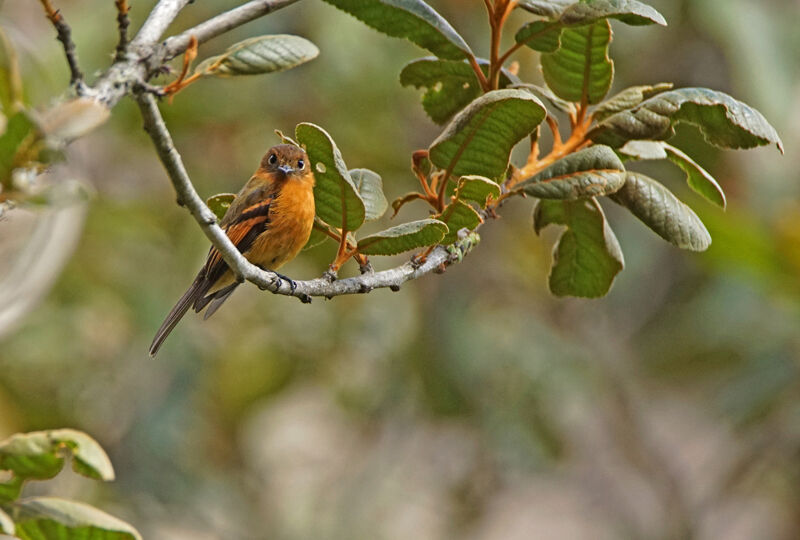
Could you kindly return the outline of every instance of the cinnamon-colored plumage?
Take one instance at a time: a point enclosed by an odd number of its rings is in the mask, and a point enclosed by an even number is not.
[[[264,156],[258,169],[237,195],[219,224],[230,239],[250,262],[265,269],[276,270],[295,257],[308,240],[312,229],[315,212],[313,190],[314,178],[308,158],[304,151],[296,146],[283,144],[273,147]],[[205,264],[190,287],[173,308],[156,334],[150,348],[150,355],[154,356],[166,338],[191,306],[198,313],[208,305],[205,318],[210,317],[229,296],[239,284],[218,251],[212,246]]]

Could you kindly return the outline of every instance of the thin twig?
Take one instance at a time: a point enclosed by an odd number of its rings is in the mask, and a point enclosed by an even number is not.
[[[70,85],[80,85],[83,81],[83,74],[79,67],[75,45],[71,38],[71,28],[65,21],[59,10],[54,9],[49,0],[40,0],[48,18],[51,22],[57,31],[57,38],[62,44],[70,71]]]
[[[253,0],[238,7],[223,13],[187,30],[180,34],[169,38],[165,41],[166,59],[170,59],[184,52],[189,45],[191,36],[195,36],[200,44],[232,29],[294,3],[299,0]]]
[[[151,46],[157,43],[165,31],[180,12],[191,0],[160,0],[150,13],[131,44],[134,49],[143,46]]]
[[[312,296],[332,297],[349,294],[362,294],[378,288],[388,288],[396,290],[407,281],[421,277],[445,266],[459,262],[474,246],[474,241],[468,237],[447,248],[438,245],[421,265],[409,261],[397,267],[384,271],[364,274],[331,282],[324,277],[306,281],[295,281],[296,288],[273,272],[260,269],[246,260],[218,225],[215,216],[196,192],[163,120],[154,97],[147,92],[135,95],[144,120],[145,129],[150,136],[181,202],[191,213],[205,234],[235,274],[261,288],[280,295],[294,296],[306,301]]]
[[[128,34],[127,32],[130,22],[128,15],[129,7],[127,0],[115,0],[115,4],[117,11],[117,18],[119,38],[116,50],[115,60],[120,61],[124,59],[128,46]]]

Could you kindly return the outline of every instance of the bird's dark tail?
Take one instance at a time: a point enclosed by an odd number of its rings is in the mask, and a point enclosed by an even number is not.
[[[150,357],[155,356],[164,341],[192,305],[205,294],[209,287],[209,283],[205,278],[204,272],[201,271],[187,291],[178,301],[167,316],[155,336],[149,350]]]

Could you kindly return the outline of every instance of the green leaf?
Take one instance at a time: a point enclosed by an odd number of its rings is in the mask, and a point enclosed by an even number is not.
[[[194,73],[201,73],[205,76],[225,77],[262,74],[284,71],[296,67],[317,57],[320,51],[313,43],[302,37],[290,35],[266,35],[252,38],[236,43],[227,49],[223,54],[206,59],[197,66]]]
[[[17,526],[17,535],[23,540],[38,540],[47,539],[70,540],[142,540],[139,534],[130,524],[88,505],[54,497],[31,497],[15,504],[18,511]]]
[[[71,453],[73,460],[73,469],[80,474],[95,479],[109,481],[114,479],[114,470],[107,455],[96,441],[83,432],[70,429],[59,429],[61,430],[41,431],[14,435],[0,443],[0,469],[12,471],[15,475],[24,479],[48,479],[54,477],[63,467],[65,457]]]
[[[10,502],[16,500],[20,495],[22,487],[24,482],[23,479],[15,475],[11,475],[10,479],[4,482],[0,482],[0,504]]]
[[[211,197],[206,200],[207,205],[214,213],[219,221],[221,221],[234,200],[237,194],[229,193],[221,193]]]
[[[441,59],[460,60],[472,56],[472,52],[464,40],[443,17],[422,0],[324,0],[330,4],[352,15],[374,29],[393,37],[404,38],[431,52]]]
[[[684,88],[661,93],[644,101],[636,108],[614,114],[593,128],[588,135],[592,140],[616,148],[630,140],[641,139],[665,140],[674,135],[673,125],[678,122],[686,122],[697,126],[710,144],[727,148],[749,148],[774,143],[782,153],[783,145],[776,131],[758,111],[724,93],[704,88]]]
[[[455,195],[457,199],[467,200],[476,202],[482,207],[486,206],[487,199],[490,195],[495,198],[498,198],[500,194],[500,188],[498,184],[485,177],[479,176],[464,176],[459,179]]]
[[[562,158],[530,178],[523,181],[515,188],[535,197],[546,199],[572,200],[610,194],[618,190],[625,183],[625,171],[623,163],[612,149],[606,146],[595,145]]]
[[[551,53],[557,51],[561,44],[560,41],[561,31],[563,26],[560,22],[556,22],[537,20],[524,25],[515,35],[515,41],[537,51]]]
[[[37,128],[27,113],[22,111],[15,114],[8,119],[5,132],[0,137],[0,183],[6,184],[10,176],[12,169],[20,164],[15,163],[18,150],[25,139],[31,134],[37,132]]]
[[[448,245],[458,240],[458,233],[461,229],[465,228],[471,231],[477,227],[483,221],[479,214],[468,204],[460,200],[455,200],[449,204],[442,214],[440,219],[448,226],[448,232],[442,240],[440,244]]]
[[[456,61],[442,60],[432,57],[426,57],[408,63],[402,70],[400,74],[400,83],[404,86],[412,86],[426,89],[422,101],[424,110],[435,123],[442,124],[480,95],[482,91],[480,84],[471,66],[465,61]],[[512,83],[513,76],[506,71],[501,70],[500,87],[504,88]],[[485,74],[488,70],[488,63],[484,60],[477,60]]]
[[[0,510],[0,534],[11,535],[15,535],[15,525],[13,521],[10,516],[1,509]]]
[[[658,141],[630,141],[619,149],[620,153],[639,160],[646,160],[669,159],[686,173],[688,186],[711,202],[723,208],[727,207],[724,192],[712,175],[695,162],[687,155],[680,150],[664,142]]]
[[[327,239],[331,238],[326,234],[317,228],[313,228],[310,234],[309,239],[306,244],[303,248],[303,250],[309,250],[314,248],[324,243]]]
[[[5,111],[7,115],[16,113],[23,107],[23,87],[17,54],[11,42],[1,27],[0,30],[0,110]]]
[[[613,78],[614,66],[608,55],[608,51],[611,40],[611,31],[609,22],[604,19],[590,25],[564,29],[561,34],[561,47],[555,52],[541,55],[541,66],[546,83],[558,97],[573,102],[580,102],[585,98],[589,104],[599,103],[609,90]]]
[[[447,226],[441,221],[434,219],[425,219],[402,224],[368,236],[358,241],[358,251],[365,255],[392,255],[419,248],[435,245],[441,242],[447,231]]]
[[[705,251],[711,243],[711,237],[699,217],[664,186],[658,182],[642,174],[628,172],[624,186],[610,198],[630,210],[633,214],[661,237],[680,248],[696,251]]]
[[[383,192],[383,186],[381,177],[376,173],[368,169],[359,168],[348,171],[352,180],[365,206],[365,221],[371,221],[376,220],[383,216],[388,207],[388,202]]]
[[[573,4],[575,0],[518,0],[518,7],[526,10],[536,15],[543,16],[551,19],[555,19],[559,17],[567,7]]]
[[[478,175],[497,180],[505,174],[509,162],[510,152],[516,143],[535,129],[545,118],[546,110],[539,100],[527,91],[511,89],[505,89],[488,92],[474,101],[457,115],[433,143],[429,150],[430,160],[438,167],[448,171],[455,176]]]
[[[357,230],[364,222],[366,210],[364,202],[361,198],[346,166],[339,150],[332,138],[323,128],[310,123],[301,123],[296,128],[295,136],[299,143],[304,146],[313,166],[316,182],[314,190],[316,215],[325,222],[335,227],[353,231]]]
[[[513,84],[510,88],[519,88],[528,90],[537,94],[543,97],[555,108],[568,114],[576,114],[576,109],[574,103],[562,99],[556,96],[550,89],[545,86],[541,86],[527,83]]]
[[[639,105],[644,100],[658,94],[673,89],[673,83],[660,83],[655,85],[636,86],[625,89],[597,106],[592,113],[595,120],[599,122],[612,115],[618,112],[632,108]]]
[[[549,278],[550,291],[557,296],[600,297],[608,292],[616,276],[624,267],[624,259],[618,241],[607,223],[601,207],[595,198],[575,201],[565,201],[543,200],[539,201],[534,212],[534,228],[538,235],[542,228],[552,224],[564,225],[568,228],[562,233],[554,248],[553,261]]]
[[[560,20],[563,24],[570,26],[590,24],[602,19],[611,18],[619,20],[627,25],[644,25],[657,24],[667,26],[666,20],[657,10],[650,6],[636,0],[592,0],[587,2],[576,2],[565,9],[561,15]]]

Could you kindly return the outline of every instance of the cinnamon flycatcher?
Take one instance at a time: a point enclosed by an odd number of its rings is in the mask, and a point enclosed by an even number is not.
[[[235,198],[219,224],[237,248],[250,262],[262,268],[274,271],[295,257],[308,241],[312,229],[315,213],[313,190],[315,180],[307,155],[303,150],[293,145],[283,144],[271,148],[263,157],[259,167]],[[210,317],[232,293],[239,283],[218,251],[212,246],[205,264],[190,287],[173,308],[157,332],[150,347],[150,355],[154,356],[168,335],[191,307],[198,313],[208,305],[204,318]]]

